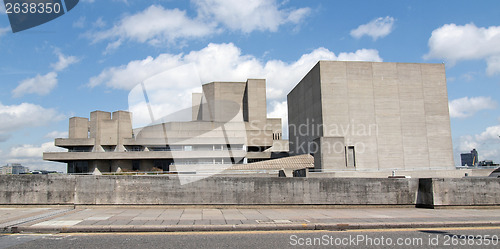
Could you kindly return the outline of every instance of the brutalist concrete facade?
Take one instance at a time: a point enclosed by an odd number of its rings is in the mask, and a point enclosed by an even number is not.
[[[365,172],[396,171],[449,170],[454,169],[445,69],[444,64],[319,61],[288,95],[288,112],[290,151],[291,155],[311,153],[315,156],[315,170],[324,172],[343,171]]]
[[[69,138],[55,138],[55,146],[67,148],[69,152],[48,152],[43,154],[44,160],[63,162],[68,163],[68,173],[91,173],[97,169],[101,172],[138,171],[177,171],[171,165],[189,165],[185,169],[199,168],[207,170],[225,168],[219,165],[247,163],[281,157],[288,155],[288,141],[282,139],[281,119],[267,118],[266,95],[266,81],[261,79],[249,79],[245,82],[214,82],[203,85],[203,93],[194,93],[192,101],[193,105],[189,112],[192,121],[183,122],[169,121],[160,121],[147,126],[135,129],[132,128],[132,112],[118,111],[113,113],[97,111],[91,113],[90,118],[72,117],[69,121]],[[175,112],[173,116],[182,115]]]

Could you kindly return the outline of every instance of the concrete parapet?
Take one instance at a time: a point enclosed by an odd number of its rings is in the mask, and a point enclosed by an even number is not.
[[[500,205],[500,179],[496,178],[425,178],[419,179],[419,188],[417,200],[417,207],[425,207],[432,208],[448,206],[495,206]]]
[[[124,175],[108,176],[42,175],[2,175],[0,179],[0,205],[35,205],[58,204],[91,205],[412,205],[433,207],[438,206],[471,205],[500,205],[500,179],[492,178],[422,179],[410,178],[391,179],[385,178],[341,178],[267,177],[226,177],[218,176],[202,179],[182,186],[176,176],[130,176]]]
[[[36,204],[40,205],[51,204],[75,204],[75,186],[77,176],[69,175],[2,175],[0,178],[0,204]]]

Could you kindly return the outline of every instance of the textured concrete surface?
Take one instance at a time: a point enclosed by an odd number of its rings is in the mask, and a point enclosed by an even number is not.
[[[438,64],[366,62],[319,61],[287,96],[290,139],[290,150],[292,154],[300,154],[315,153],[315,167],[322,170],[341,171],[373,170],[390,172],[394,170],[445,169],[453,169],[453,156],[445,71],[444,65]],[[342,160],[347,154],[343,148],[354,146],[355,167],[349,164],[348,160]],[[319,142],[319,151],[314,141]]]
[[[367,178],[363,179],[349,178],[303,178],[253,177],[211,177],[195,181],[189,184],[181,185],[178,178],[172,175],[154,176],[124,176],[40,175],[1,175],[0,180],[0,204],[43,204],[110,205],[114,204],[141,205],[169,204],[174,205],[184,204],[229,205],[295,205],[299,204],[358,205],[415,205],[418,187],[418,179],[407,179]]]
[[[209,177],[181,185],[177,176],[167,175],[134,176],[126,175],[107,176],[57,175],[1,175],[0,180],[0,205],[41,205],[50,204],[81,205],[408,205],[439,206],[500,205],[500,178],[451,178],[447,179],[437,178],[427,179],[405,178],[326,178],[295,177],[291,178],[267,177]]]
[[[431,178],[427,179],[420,179],[419,188],[419,199],[421,199],[419,205],[432,207],[441,206],[457,206],[480,205],[499,205],[500,201],[500,179],[496,178],[467,178],[467,180],[461,179],[436,179]]]
[[[68,173],[92,173],[96,168],[101,172],[134,171],[152,171],[156,168],[165,171],[176,171],[174,165],[183,165],[190,169],[192,164],[210,169],[217,169],[218,164],[225,164],[274,158],[278,154],[288,155],[288,141],[282,139],[282,127],[280,118],[267,119],[266,82],[262,79],[248,79],[247,82],[213,82],[203,85],[203,94],[193,94],[193,107],[178,111],[166,117],[153,112],[156,119],[160,118],[169,122],[150,125],[132,130],[132,113],[124,111],[112,112],[95,111],[90,114],[90,119],[78,117],[69,118],[69,138],[55,138],[55,145],[70,150],[66,152],[44,152],[44,160],[68,163]],[[146,88],[156,89],[146,84]],[[189,117],[193,118],[188,123]]]
[[[19,222],[12,226],[4,227],[5,231],[18,232],[136,232],[173,231],[216,231],[249,230],[314,230],[327,229],[338,230],[360,228],[433,227],[462,226],[500,226],[500,213],[495,209],[427,209],[405,208],[351,208],[347,209],[311,208],[227,208],[168,208],[122,207],[78,208],[74,210],[51,218],[40,219],[28,222]],[[26,212],[36,213],[40,211],[39,208],[28,209],[24,208],[0,208],[0,224],[8,217],[7,213]]]

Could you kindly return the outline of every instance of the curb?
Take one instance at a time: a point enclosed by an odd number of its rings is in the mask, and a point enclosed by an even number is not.
[[[363,223],[349,224],[327,223],[291,224],[249,224],[227,225],[110,225],[104,226],[90,225],[58,226],[20,226],[11,228],[11,233],[115,233],[138,232],[204,232],[227,231],[267,231],[290,230],[326,230],[335,231],[354,230],[377,229],[406,228],[426,228],[449,227],[470,227],[493,226],[500,226],[500,221],[492,222],[431,222],[427,223],[423,222],[415,223]]]

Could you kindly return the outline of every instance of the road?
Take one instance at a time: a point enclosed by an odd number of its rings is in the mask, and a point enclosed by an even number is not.
[[[387,229],[336,231],[260,231],[238,232],[189,232],[167,233],[124,233],[60,234],[16,234],[0,235],[0,248],[118,248],[122,249],[129,248],[139,248],[143,249],[152,248],[250,248],[326,248],[330,247],[339,248],[474,248],[500,248],[500,227],[476,227],[474,228],[443,228],[421,229]]]

